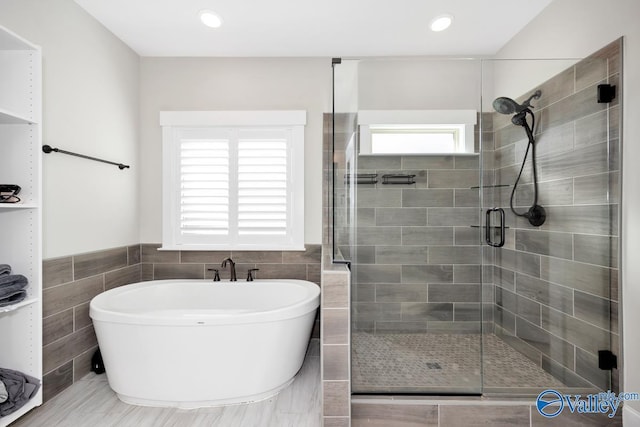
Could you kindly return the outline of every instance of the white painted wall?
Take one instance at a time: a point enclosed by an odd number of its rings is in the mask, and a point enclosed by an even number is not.
[[[358,107],[362,110],[391,110],[434,109],[438,110],[457,109],[480,109],[479,103],[481,92],[480,76],[481,72],[481,64],[480,60],[449,59],[391,58],[365,59],[359,62],[358,77]]]
[[[622,152],[623,162],[622,249],[621,260],[622,264],[623,356],[624,362],[623,389],[628,392],[640,392],[640,311],[638,307],[640,301],[640,195],[637,185],[640,180],[640,143],[640,79],[640,24],[640,2],[636,0],[555,0],[549,6],[503,48],[498,54],[502,57],[583,57],[624,35],[623,146]],[[640,418],[632,416],[633,412],[627,411],[625,415],[625,425],[640,425]],[[640,401],[626,403],[627,407],[640,413]]]
[[[43,155],[43,257],[49,258],[138,243],[138,71],[139,59],[137,55],[71,0],[1,0],[0,5],[0,24],[43,48],[43,144],[131,165],[131,169],[120,171],[117,167],[55,153]]]
[[[320,244],[322,225],[322,113],[331,111],[331,60],[326,58],[152,58],[141,58],[140,75],[141,186],[140,234],[142,243],[161,243],[162,231],[161,212],[162,194],[161,129],[159,123],[159,111],[166,110],[307,110],[307,124],[305,130],[305,243]]]

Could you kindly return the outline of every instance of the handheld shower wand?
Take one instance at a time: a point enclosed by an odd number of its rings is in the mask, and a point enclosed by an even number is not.
[[[493,105],[494,109],[499,113],[504,114],[514,114],[511,120],[513,124],[523,127],[528,139],[528,143],[520,170],[513,187],[510,198],[510,207],[512,212],[518,216],[527,218],[530,223],[535,226],[540,226],[546,221],[546,212],[544,208],[538,204],[538,192],[535,139],[533,133],[535,126],[535,116],[531,110],[534,107],[529,103],[534,99],[539,99],[542,93],[539,89],[521,104],[519,104],[511,98],[504,97],[500,97],[494,100]],[[534,187],[534,199],[530,208],[525,212],[517,212],[513,205],[515,193],[525,165],[530,148],[532,153],[532,163]],[[527,115],[531,115],[531,126],[529,126],[527,119]]]

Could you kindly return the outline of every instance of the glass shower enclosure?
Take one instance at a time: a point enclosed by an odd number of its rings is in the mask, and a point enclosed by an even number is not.
[[[332,120],[332,236],[334,260],[351,265],[351,387],[354,394],[504,395],[533,396],[548,388],[584,392],[614,390],[619,386],[615,356],[619,354],[618,295],[620,98],[606,99],[607,84],[620,90],[620,44],[616,42],[582,60],[498,60],[399,58],[334,59],[334,108]]]

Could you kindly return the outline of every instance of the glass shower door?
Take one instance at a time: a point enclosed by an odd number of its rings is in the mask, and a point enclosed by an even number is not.
[[[351,383],[353,393],[394,394],[480,394],[482,385],[481,358],[481,294],[480,197],[479,86],[480,61],[450,61],[410,59],[368,60],[344,62],[334,67],[337,85],[347,93],[357,94],[356,127],[336,128],[336,136],[346,132],[356,138],[340,160],[354,168],[350,177],[336,176],[336,180],[349,183],[352,189],[350,202],[355,215],[351,230],[355,238],[350,248],[341,248],[343,254],[349,253],[352,268]],[[411,114],[442,117],[453,112],[466,117],[467,138],[460,139],[461,148],[456,152],[422,154],[401,152],[377,154],[363,148],[367,135],[376,132],[417,132],[418,124],[410,119]],[[449,121],[437,123],[433,121],[419,125],[452,125]],[[403,124],[397,117],[407,118]]]
[[[585,393],[615,390],[617,369],[601,369],[618,351],[617,301],[618,275],[619,132],[620,106],[617,98],[603,103],[598,85],[620,84],[619,47],[614,44],[584,60],[486,61],[483,65],[485,151],[493,174],[486,170],[485,210],[499,208],[505,211],[505,242],[503,246],[487,249],[485,255],[485,292],[484,394],[499,393],[536,395],[547,388]],[[493,229],[492,236],[499,234],[499,230]],[[543,210],[544,218],[535,215]]]

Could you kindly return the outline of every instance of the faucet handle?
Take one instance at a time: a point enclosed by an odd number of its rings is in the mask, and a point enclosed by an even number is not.
[[[246,281],[252,281],[254,280],[253,273],[255,271],[259,271],[259,269],[257,268],[253,268],[248,270],[248,273]]]
[[[219,270],[217,269],[210,268],[206,270],[208,271],[212,271],[214,272],[214,276],[213,281],[219,281],[221,280],[219,274]]]

